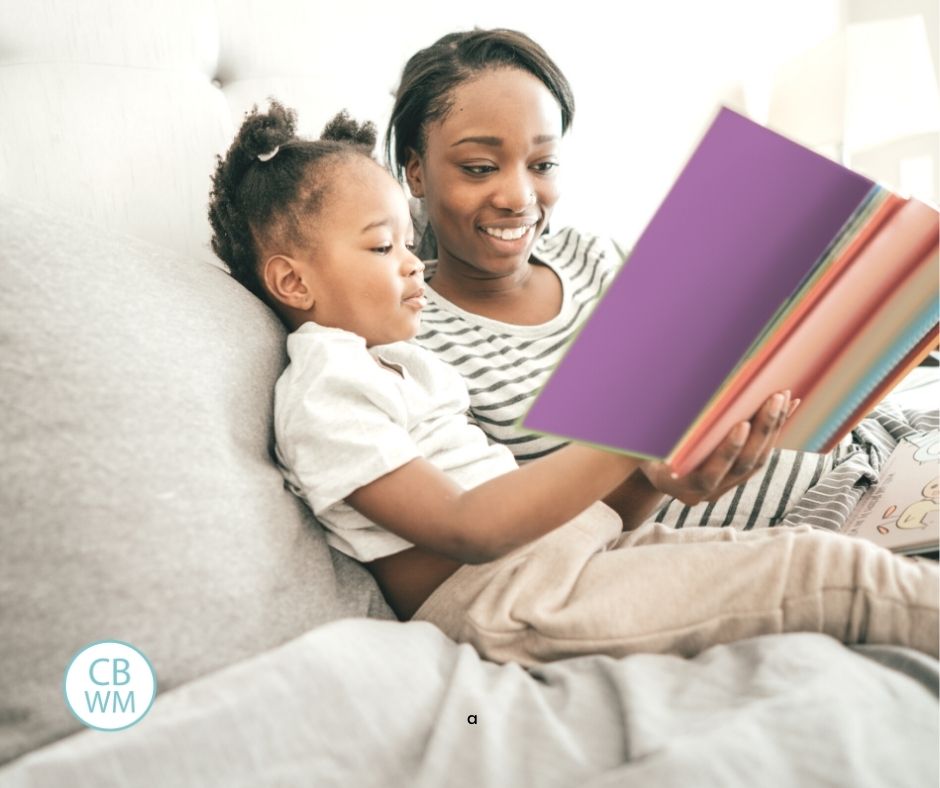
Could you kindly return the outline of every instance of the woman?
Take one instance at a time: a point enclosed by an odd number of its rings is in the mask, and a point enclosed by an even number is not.
[[[471,414],[491,439],[509,446],[521,464],[556,450],[562,441],[521,431],[516,425],[626,255],[614,244],[567,229],[548,235],[551,213],[560,195],[561,141],[574,116],[574,100],[566,78],[544,51],[523,33],[506,30],[477,30],[447,35],[407,61],[385,139],[389,163],[419,201],[419,224],[427,223],[418,250],[422,259],[438,258],[428,265],[429,303],[417,341],[462,372],[471,392]],[[762,429],[753,429],[737,463],[715,488],[696,472],[681,480],[671,478],[662,464],[634,474],[608,501],[622,516],[627,527],[637,525],[659,508],[655,519],[675,525],[731,525],[744,528],[802,521],[837,529],[864,489],[855,483],[876,470],[893,445],[907,434],[935,426],[933,418],[913,425],[899,413],[891,413],[880,423],[865,423],[856,443],[848,439],[831,456],[774,450]],[[752,476],[766,462],[766,472]]]

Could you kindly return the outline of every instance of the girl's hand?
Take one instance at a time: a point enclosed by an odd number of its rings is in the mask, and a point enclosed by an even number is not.
[[[677,498],[686,505],[715,500],[729,490],[740,485],[764,465],[770,452],[774,447],[783,426],[799,404],[800,400],[790,401],[790,392],[786,391],[772,396],[750,422],[741,422],[734,427],[720,446],[692,472],[681,478],[674,478],[666,464],[658,461],[647,461],[639,466],[651,484],[664,494]]]

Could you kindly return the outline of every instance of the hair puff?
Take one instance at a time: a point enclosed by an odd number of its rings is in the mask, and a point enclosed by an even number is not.
[[[347,143],[367,148],[371,151],[375,147],[377,140],[377,127],[370,121],[359,124],[344,110],[335,115],[325,126],[321,135],[321,139]]]

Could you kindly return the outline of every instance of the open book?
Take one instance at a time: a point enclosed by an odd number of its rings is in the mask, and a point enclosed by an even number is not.
[[[940,545],[940,430],[902,440],[879,471],[879,481],[866,491],[844,525],[843,533],[869,539],[893,551],[907,554],[937,550]]]
[[[936,208],[902,196],[727,109],[722,108],[624,264],[522,420],[525,429],[667,462],[681,476],[691,471],[717,447],[737,421],[749,420],[774,392],[788,389],[804,402],[784,428],[779,447],[820,452],[828,451],[937,345],[939,216]]]

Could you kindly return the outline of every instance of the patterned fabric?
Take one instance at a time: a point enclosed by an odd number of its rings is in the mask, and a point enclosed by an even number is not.
[[[745,484],[727,493],[715,502],[686,506],[674,498],[666,502],[649,518],[676,528],[710,526],[746,529],[806,524],[840,531],[848,516],[868,487],[877,482],[880,469],[899,442],[910,435],[935,429],[940,425],[940,412],[933,410],[920,411],[902,408],[892,402],[883,402],[864,420],[829,455],[781,450],[773,452],[764,468]]]

